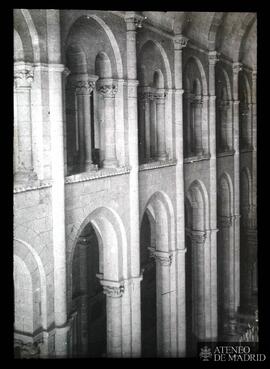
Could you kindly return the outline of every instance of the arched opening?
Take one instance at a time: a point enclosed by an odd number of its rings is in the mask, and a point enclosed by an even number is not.
[[[138,95],[138,122],[139,120],[138,130],[139,160],[140,164],[155,160],[167,160],[166,141],[166,135],[165,114],[166,99],[165,88],[168,88],[170,83],[170,73],[165,52],[160,45],[148,40],[142,47],[138,56],[138,78],[139,82]]]
[[[232,141],[232,110],[230,82],[227,74],[222,67],[217,67],[216,70],[216,126],[216,136],[217,144],[216,144],[218,152],[224,152],[232,150],[233,146]]]
[[[236,310],[235,303],[235,263],[235,253],[233,239],[233,229],[232,206],[232,189],[227,176],[223,175],[218,184],[217,201],[218,227],[219,231],[217,235],[217,277],[218,299],[218,336],[220,340],[229,338],[233,333],[231,330],[232,326],[230,325],[234,316]]]
[[[239,107],[239,137],[240,149],[251,149],[252,143],[251,145],[252,139],[252,124],[251,91],[250,86],[248,80],[248,78],[244,72],[240,73],[239,80],[239,98],[240,102]]]
[[[141,284],[141,357],[157,357],[157,311],[156,306],[157,302],[156,297],[156,264],[154,259],[150,257],[149,247],[155,247],[154,243],[153,232],[150,222],[148,212],[146,211],[143,217],[140,233],[140,266],[143,276]]]
[[[72,308],[71,315],[76,316],[77,328],[77,336],[74,340],[72,350],[72,356],[81,357],[102,357],[106,355],[107,351],[106,305],[106,297],[101,286],[99,278],[101,274],[101,264],[99,248],[99,241],[97,237],[96,232],[91,223],[87,223],[80,235],[75,248],[72,264]]]
[[[185,65],[184,72],[185,77],[184,82],[184,89],[185,91],[183,104],[184,118],[183,132],[184,152],[184,157],[200,156],[207,153],[208,143],[206,139],[206,135],[202,132],[208,129],[204,122],[205,109],[203,105],[203,95],[207,94],[205,85],[204,76],[200,73],[202,72],[198,61],[194,58],[190,58]]]
[[[210,309],[211,297],[207,288],[206,281],[206,268],[210,269],[210,260],[206,259],[206,254],[208,250],[207,234],[205,230],[208,220],[207,216],[208,210],[207,193],[201,182],[195,181],[189,187],[185,200],[185,220],[186,224],[185,231],[185,239],[187,251],[186,256],[186,324],[187,357],[195,357],[197,353],[197,343],[206,339],[206,332],[211,326],[211,320],[207,321],[208,313]]]

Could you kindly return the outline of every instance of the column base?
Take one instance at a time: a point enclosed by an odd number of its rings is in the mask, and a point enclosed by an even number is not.
[[[90,163],[89,162],[85,164],[85,171],[87,172],[92,171],[96,171],[98,170],[98,166],[96,164]]]
[[[28,184],[38,184],[39,181],[36,173],[32,170],[26,171],[28,170],[19,170],[21,171],[17,171],[14,176],[14,183],[19,184],[25,185]]]
[[[168,154],[165,152],[157,154],[156,159],[156,160],[161,161],[166,161],[168,158]]]
[[[67,338],[69,329],[69,327],[67,324],[66,326],[59,328],[55,328],[55,357],[58,358],[67,358],[68,354],[68,342]]]
[[[102,165],[103,163],[102,167],[106,169],[107,168],[116,168],[120,165],[119,164],[117,159],[105,159],[104,161],[103,159]]]

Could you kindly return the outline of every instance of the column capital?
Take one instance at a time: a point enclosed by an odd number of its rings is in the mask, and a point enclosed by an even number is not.
[[[23,62],[21,63],[15,63],[14,66],[14,79],[15,87],[18,88],[22,87],[23,88],[30,88],[34,78],[34,69],[33,65],[24,63]]]
[[[180,34],[181,35],[176,35],[173,40],[174,46],[174,50],[181,50],[185,47],[186,47],[188,42],[188,38]]]
[[[159,251],[152,247],[147,248],[149,249],[150,253],[150,257],[155,259],[155,261],[160,263],[163,266],[170,266],[172,262],[172,258],[173,256],[171,252]]]
[[[103,291],[108,297],[117,298],[122,297],[123,294],[125,290],[124,283],[122,282],[106,280],[103,279],[99,281],[103,287]]]
[[[209,51],[208,56],[209,65],[213,65],[214,66],[219,60],[220,53],[219,53],[216,51]]]
[[[165,89],[157,89],[154,93],[154,98],[156,99],[157,103],[161,103],[161,104],[165,102],[166,93]]]
[[[257,77],[257,69],[258,68],[252,70],[252,79],[256,79]]]
[[[91,94],[91,93],[95,87],[95,81],[89,80],[77,80],[74,85],[76,89],[76,94],[80,94],[83,95],[87,94]]]
[[[138,93],[138,98],[140,101],[147,102],[150,100],[152,94],[150,92],[144,91],[142,93],[142,91]]]
[[[113,98],[117,92],[117,86],[112,82],[114,81],[105,79],[100,79],[97,84],[97,89],[99,93],[103,95],[104,98]]]
[[[136,13],[137,12],[130,11],[126,11],[125,16],[125,20],[127,27],[127,31],[136,31],[137,28],[141,28],[142,26],[142,22],[148,17],[145,17]]]
[[[239,72],[243,70],[243,66],[242,63],[238,62],[234,62],[232,65],[233,71],[234,74],[238,74]]]
[[[218,219],[219,227],[223,228],[227,228],[232,226],[233,222],[234,219],[232,215],[228,216],[218,216]]]
[[[205,231],[194,231],[194,229],[191,233],[191,239],[193,244],[197,246],[204,246],[207,234]]]
[[[65,67],[63,71],[63,76],[66,78],[71,74],[71,70],[70,72],[69,68]]]

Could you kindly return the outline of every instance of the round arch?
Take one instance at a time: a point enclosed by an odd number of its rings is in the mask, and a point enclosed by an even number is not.
[[[167,88],[172,88],[172,75],[169,60],[167,55],[164,49],[160,43],[158,41],[148,38],[141,46],[138,53],[139,57],[141,54],[141,52],[146,44],[149,42],[153,43],[158,49],[159,50],[162,57],[165,69],[166,75]]]
[[[197,56],[193,55],[187,59],[187,60],[184,66],[183,70],[186,72],[189,65],[190,61],[194,61],[198,68],[200,73],[202,83],[203,95],[208,95],[208,87],[206,73],[204,69],[203,65],[201,61]]]
[[[69,38],[70,33],[73,27],[79,20],[84,19],[92,19],[96,21],[101,27],[107,36],[109,40],[110,44],[112,48],[115,60],[117,73],[119,79],[123,79],[123,64],[119,47],[115,37],[112,31],[108,25],[101,18],[94,14],[91,14],[87,15],[79,16],[72,24],[69,29],[66,40],[65,39],[65,44],[67,47],[67,42]]]
[[[29,31],[30,36],[32,41],[33,52],[34,58],[34,62],[36,63],[40,62],[40,52],[39,37],[37,31],[30,13],[29,10],[25,9],[21,9],[21,12],[27,24]]]
[[[167,249],[162,251],[167,251],[174,250],[175,246],[175,240],[174,236],[175,232],[175,222],[174,211],[172,203],[168,195],[162,191],[156,191],[150,198],[147,202],[146,206],[145,206],[143,211],[140,216],[140,226],[143,218],[143,216],[147,210],[151,215],[152,219],[154,219],[157,229],[162,228],[167,228],[164,233],[164,236],[167,235],[166,245],[162,245]]]
[[[192,207],[197,207],[201,205],[203,212],[203,226],[204,230],[210,229],[209,228],[209,203],[208,194],[206,188],[204,184],[201,180],[194,180],[190,185],[186,195]],[[202,203],[200,204],[198,203],[198,199]]]
[[[26,242],[18,238],[14,238],[14,255],[22,259],[27,266],[29,263],[29,271],[30,269],[32,280],[33,278],[33,273],[38,269],[38,273],[36,276],[38,288],[40,288],[41,300],[41,321],[43,329],[47,330],[47,288],[46,275],[41,258],[35,249],[30,245]],[[27,259],[30,261],[27,263]]]
[[[222,183],[225,183],[228,189],[229,193],[229,199],[230,203],[229,204],[229,208],[232,215],[233,213],[233,206],[234,202],[233,189],[233,184],[230,175],[226,172],[225,172],[219,177],[218,184],[218,189],[220,189],[222,185]]]

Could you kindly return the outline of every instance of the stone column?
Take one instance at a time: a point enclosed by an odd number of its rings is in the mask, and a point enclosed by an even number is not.
[[[229,101],[226,101],[222,100],[219,102],[220,118],[220,138],[221,152],[227,151],[229,150],[228,127],[228,111],[230,106]]]
[[[62,94],[62,73],[65,69],[63,65],[59,64],[61,60],[60,33],[60,27],[59,10],[51,9],[46,9],[47,21],[47,38],[49,85],[49,101],[51,145],[52,171],[52,187],[51,191],[52,197],[52,217],[53,239],[54,286],[54,313],[55,335],[55,353],[56,357],[67,357],[67,334],[68,330],[67,317],[67,300],[66,261],[65,216],[65,196],[64,157],[63,116],[62,105],[63,101]]]
[[[165,93],[164,89],[157,89],[157,91],[155,94],[156,106],[157,136],[157,157],[156,155],[157,160],[164,161],[167,159],[166,147],[165,130]]]
[[[98,91],[104,98],[104,122],[105,132],[104,136],[105,142],[105,148],[103,166],[105,168],[114,168],[118,166],[118,161],[116,157],[116,148],[115,125],[115,95],[117,92],[117,86],[114,84],[112,79],[99,79],[98,84]]]
[[[216,97],[215,84],[216,86],[215,77],[215,66],[218,61],[218,53],[215,51],[210,51],[208,59],[209,63],[209,135],[209,142],[210,164],[210,218],[209,220],[211,232],[210,243],[210,260],[211,290],[210,294],[211,302],[211,336],[213,339],[217,338],[217,266],[217,235],[215,231],[217,228],[217,174],[216,151]]]
[[[16,102],[16,106],[14,106],[15,129],[14,136],[16,146],[14,148],[15,174],[14,181],[22,183],[31,182],[37,180],[37,175],[34,171],[33,164],[33,155],[32,132],[31,109],[31,88],[34,76],[34,70],[32,65],[22,62],[14,63],[14,102]]]
[[[159,356],[166,357],[170,357],[170,340],[171,336],[170,315],[170,268],[172,261],[172,253],[168,252],[158,251],[153,248],[149,248],[152,257],[154,257],[156,261],[156,274],[157,282],[156,286],[157,290],[157,352]]]
[[[91,114],[90,97],[95,85],[97,77],[93,80],[77,80],[76,83],[77,114],[78,118],[79,130],[79,146],[80,168],[83,171],[88,171],[96,168],[92,161],[92,153],[91,130]]]
[[[152,159],[155,159],[157,154],[157,149],[156,151],[157,146],[156,133],[156,101],[153,93],[150,93],[149,97],[150,99],[150,154]]]
[[[251,142],[253,150],[252,153],[252,201],[253,211],[252,215],[253,221],[253,228],[257,229],[257,105],[256,101],[257,95],[257,72],[255,68],[252,73],[252,133],[252,140]]]
[[[88,351],[88,307],[89,309],[88,303],[88,299],[87,288],[88,284],[87,267],[88,260],[87,255],[87,249],[89,246],[89,238],[83,237],[79,237],[77,246],[79,247],[79,261],[80,285],[81,302],[80,307],[80,326],[81,348],[82,346],[81,354],[87,355]]]
[[[122,303],[121,299],[125,289],[123,284],[119,282],[115,281],[101,280],[100,282],[103,287],[103,290],[107,297],[106,299],[107,319],[107,357],[122,357],[122,318],[121,320],[122,312]]]
[[[193,265],[192,276],[193,274],[192,281],[193,289],[192,293],[193,297],[193,331],[199,341],[205,339],[206,335],[205,317],[206,313],[205,298],[205,292],[204,290],[205,286],[204,279],[205,281],[204,258],[204,246],[206,237],[206,233],[202,231],[192,231],[191,237],[192,245],[192,255],[194,256]]]
[[[150,148],[151,144],[150,139],[151,141],[150,122],[150,97],[149,88],[145,88],[141,95],[141,105],[143,113],[144,136],[144,157],[146,162],[149,162],[150,158]]]
[[[139,236],[140,232],[139,227],[139,205],[138,156],[138,130],[137,107],[137,88],[138,84],[137,75],[136,35],[136,28],[141,26],[143,17],[133,12],[125,12],[126,30],[127,66],[127,114],[128,136],[129,158],[129,164],[131,168],[129,176],[129,197],[130,215],[129,220],[132,225],[130,228],[130,247],[129,251],[130,257],[130,268],[131,278],[140,278],[140,258],[139,253],[140,247]],[[141,353],[141,315],[139,307],[140,303],[140,295],[137,290],[131,291],[131,299],[132,303],[131,308],[132,353],[131,357],[139,357]]]
[[[218,272],[222,273],[222,278],[223,282],[222,286],[220,286],[223,297],[223,312],[221,317],[223,324],[223,333],[228,334],[232,334],[234,330],[234,323],[236,310],[235,305],[235,272],[234,267],[235,263],[233,231],[234,216],[219,216],[219,231],[222,238],[222,245],[218,245],[222,248],[223,252],[221,256],[222,258],[221,263],[223,268]]]
[[[242,65],[239,63],[233,63],[233,124],[233,146],[235,152],[234,155],[234,214],[235,218],[234,225],[234,241],[235,263],[235,289],[236,293],[235,298],[235,305],[238,309],[240,302],[240,167],[239,144],[239,80],[239,73],[242,69]]]
[[[183,71],[182,62],[182,49],[186,47],[188,39],[182,35],[177,35],[174,39],[174,74],[175,78],[174,83],[175,87],[174,94],[174,105],[175,139],[175,157],[177,161],[176,168],[176,222],[176,247],[177,251],[176,258],[176,267],[177,311],[177,353],[179,357],[185,357],[186,349],[186,326],[185,295],[186,294],[185,287],[185,234],[184,211],[184,172],[183,133],[183,80],[182,75]]]
[[[202,134],[202,96],[195,96],[192,103],[193,107],[193,125],[192,125],[194,130],[193,135],[194,133],[194,143],[193,147],[196,155],[203,155]]]

